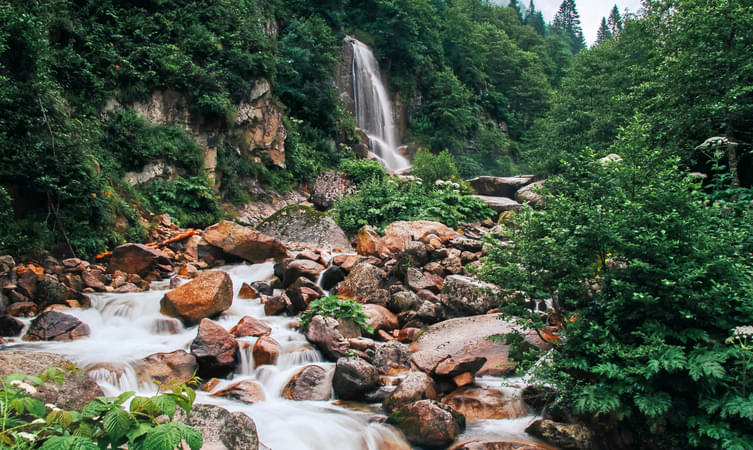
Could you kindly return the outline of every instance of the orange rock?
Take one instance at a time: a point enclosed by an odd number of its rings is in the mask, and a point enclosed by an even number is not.
[[[280,344],[272,338],[267,336],[262,336],[257,339],[252,351],[255,367],[258,367],[262,365],[269,364],[273,365],[277,362],[281,349]]]
[[[367,225],[358,230],[356,245],[356,250],[359,255],[370,256],[381,256],[384,250],[384,247],[382,243],[382,239],[371,226]]]
[[[196,324],[204,318],[208,318],[229,308],[233,300],[233,292],[232,281],[227,273],[220,271],[206,271],[199,274],[197,278],[165,294],[160,302],[162,314],[178,318],[188,325]]]
[[[259,297],[259,292],[255,288],[251,287],[248,283],[244,282],[241,287],[239,294],[239,298],[244,299],[253,299]]]
[[[247,227],[228,221],[223,221],[207,228],[204,232],[203,238],[211,245],[220,248],[226,253],[239,257],[254,263],[260,263],[270,258],[281,260],[289,256],[286,248],[282,242],[272,237]]]
[[[470,372],[465,372],[452,378],[454,382],[458,387],[460,387],[468,385],[473,384],[474,380],[474,375]]]

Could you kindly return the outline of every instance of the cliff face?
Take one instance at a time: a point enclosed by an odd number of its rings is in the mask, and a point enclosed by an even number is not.
[[[335,86],[339,94],[341,100],[345,108],[351,115],[355,115],[355,105],[353,95],[354,90],[353,81],[353,65],[354,53],[352,43],[354,39],[348,35],[343,41],[341,59],[335,74]]]

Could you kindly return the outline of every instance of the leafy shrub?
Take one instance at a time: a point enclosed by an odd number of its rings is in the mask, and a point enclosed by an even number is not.
[[[546,205],[542,211],[526,210],[518,217],[518,227],[510,230],[513,245],[497,246],[485,262],[483,276],[509,290],[523,290],[533,297],[552,298],[557,306],[564,339],[555,347],[551,363],[541,374],[546,382],[559,388],[561,402],[577,413],[600,418],[601,425],[623,422],[640,434],[644,443],[661,448],[750,448],[753,444],[753,411],[750,406],[753,384],[745,374],[753,370],[749,350],[728,338],[734,334],[741,337],[753,315],[753,273],[750,255],[745,252],[745,233],[715,205],[706,205],[698,184],[678,167],[678,159],[668,158],[648,146],[645,128],[637,122],[623,133],[613,151],[623,156],[623,162],[603,164],[590,152],[584,152],[575,160],[563,161],[564,175],[548,179]],[[541,317],[527,311],[519,298],[505,309],[541,326]]]
[[[338,170],[345,173],[348,177],[351,180],[358,185],[371,181],[380,182],[385,178],[386,173],[379,162],[365,159],[343,159],[338,166]]]
[[[192,177],[190,178],[179,178],[168,181],[153,181],[146,185],[142,192],[146,208],[158,214],[168,213],[180,227],[204,227],[215,223],[221,218],[223,213],[216,196],[207,180],[201,177]]]
[[[417,153],[413,161],[413,175],[421,178],[426,185],[430,186],[434,185],[437,180],[453,180],[458,177],[458,173],[453,156],[449,152],[448,150],[444,150],[435,156],[427,150],[421,148]]]
[[[337,319],[348,319],[352,320],[366,333],[372,334],[374,330],[368,325],[368,321],[369,317],[363,312],[363,306],[351,299],[343,298],[342,299],[335,295],[329,295],[315,300],[311,302],[308,309],[301,314],[300,319],[300,328],[306,331],[314,316],[319,315],[326,317],[331,317]]]
[[[120,448],[126,444],[130,449],[155,450],[172,450],[181,447],[182,440],[193,450],[202,448],[203,440],[200,432],[189,426],[172,420],[177,408],[183,409],[188,415],[195,399],[195,392],[185,384],[160,385],[160,392],[167,388],[168,392],[159,393],[151,398],[136,396],[134,392],[127,392],[115,397],[99,397],[84,406],[81,411],[66,411],[32,396],[40,386],[49,381],[63,383],[64,370],[52,367],[39,376],[12,374],[3,378],[0,390],[0,420],[2,427],[0,434],[0,448],[56,450],[96,450],[102,448]],[[160,416],[166,416],[170,421],[162,423],[156,419]],[[130,404],[127,409],[122,405],[130,399]]]
[[[413,182],[397,182],[391,178],[380,182],[373,181],[361,185],[359,192],[341,199],[335,204],[335,221],[347,232],[354,233],[364,225],[373,225],[380,229],[395,221],[404,220],[429,220],[438,221],[452,227],[456,227],[460,221],[471,222],[493,217],[494,213],[483,201],[461,193],[457,183],[446,182],[427,191],[421,183]]]

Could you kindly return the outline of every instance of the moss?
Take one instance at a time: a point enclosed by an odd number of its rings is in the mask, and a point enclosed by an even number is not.
[[[263,220],[257,227],[260,228],[271,227],[280,223],[280,221],[290,217],[303,218],[307,225],[317,225],[323,218],[327,217],[327,213],[320,212],[310,207],[302,205],[291,205],[279,210],[269,217]]]

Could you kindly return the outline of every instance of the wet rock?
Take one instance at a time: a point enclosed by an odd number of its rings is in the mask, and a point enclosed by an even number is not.
[[[244,282],[239,290],[238,297],[242,299],[254,299],[259,297],[259,292],[254,288],[248,284],[249,283]]]
[[[26,301],[19,302],[12,303],[6,307],[6,313],[11,316],[18,317],[32,317],[36,315],[38,311],[38,307],[35,303]]]
[[[408,440],[413,444],[430,448],[445,448],[452,443],[455,439],[465,428],[465,421],[463,416],[448,406],[433,400],[422,400],[404,406],[394,411],[389,417],[388,421],[398,427],[405,435]]]
[[[144,358],[136,364],[138,373],[139,372],[150,379],[166,384],[173,382],[183,383],[191,379],[198,366],[195,356],[183,350],[177,350],[169,353],[155,353]]]
[[[426,290],[435,293],[439,293],[442,289],[444,281],[442,277],[427,272],[423,272],[416,268],[411,267],[407,269],[406,274],[405,281],[408,286],[415,291]]]
[[[391,331],[399,327],[398,317],[383,306],[372,304],[363,305],[363,312],[369,317],[367,323],[372,327],[375,332],[379,330]]]
[[[371,226],[367,225],[360,228],[358,231],[356,239],[356,250],[359,255],[369,256],[384,257],[388,256],[389,254],[384,247],[381,237]]]
[[[407,345],[394,341],[390,341],[377,346],[372,359],[372,363],[378,370],[382,374],[390,374],[400,372],[406,370],[410,367],[410,362],[411,352]]]
[[[398,313],[408,311],[418,310],[422,302],[415,293],[408,291],[401,291],[392,295],[391,299],[388,305],[391,310]]]
[[[85,286],[93,289],[98,292],[102,292],[106,290],[105,285],[106,278],[105,273],[99,270],[93,269],[91,270],[86,270],[81,273],[82,282]]]
[[[281,295],[268,297],[264,301],[264,310],[266,315],[271,316],[278,315],[282,314],[288,310],[292,310],[292,304],[289,298],[284,294]]]
[[[205,271],[193,280],[165,294],[160,303],[162,314],[178,318],[188,325],[195,324],[205,318],[211,317],[227,309],[232,305],[233,297],[233,291],[232,280],[227,273],[219,271]]]
[[[74,293],[70,292],[66,286],[53,277],[48,275],[42,280],[38,282],[34,299],[37,304],[44,306],[56,304],[64,304],[66,300],[73,297]]]
[[[265,322],[250,316],[244,316],[230,331],[231,334],[237,338],[239,337],[254,336],[265,336],[271,334],[271,327]]]
[[[5,336],[14,337],[19,335],[23,329],[24,323],[19,320],[13,317],[5,315],[7,316],[0,316],[0,336]]]
[[[288,257],[288,253],[283,243],[274,237],[236,223],[228,221],[223,221],[209,227],[204,231],[203,238],[211,245],[220,249],[226,253],[243,259],[253,263],[260,263],[271,258],[278,260]]]
[[[285,385],[282,392],[282,396],[289,400],[296,400],[301,401],[305,400],[316,401],[326,401],[330,399],[332,394],[331,371],[319,365],[312,364],[304,367],[297,372]]]
[[[169,264],[168,258],[162,251],[140,244],[129,243],[116,247],[113,251],[109,261],[108,272],[113,273],[116,271],[121,271],[127,273],[133,273],[143,275],[153,270],[157,264]]]
[[[563,449],[588,450],[596,448],[594,441],[595,437],[592,431],[588,428],[582,425],[576,424],[564,424],[545,419],[540,419],[535,421],[524,430],[529,434]]]
[[[465,416],[468,423],[489,419],[510,419],[523,417],[529,414],[530,410],[521,399],[514,395],[497,389],[488,388],[477,386],[462,386],[443,398],[442,402],[448,405]]]
[[[300,277],[286,290],[285,294],[290,301],[292,308],[289,312],[293,315],[306,310],[311,302],[323,296],[324,293],[320,287],[314,282],[304,277]]]
[[[323,289],[328,290],[332,289],[339,283],[345,279],[345,273],[339,266],[331,265],[323,272],[321,282]]]
[[[486,441],[476,440],[472,440],[455,445],[450,448],[450,450],[557,450],[556,448],[540,442],[509,440]]]
[[[407,242],[403,251],[399,256],[399,264],[406,264],[415,267],[420,267],[427,263],[428,259],[428,255],[426,250],[426,246],[424,243],[416,241]]]
[[[377,267],[369,263],[363,262],[354,267],[345,278],[338,288],[337,294],[343,297],[351,298],[361,303],[371,303],[386,306],[390,298],[387,288],[387,276],[385,272]]]
[[[191,409],[190,418],[186,418],[182,410],[178,409],[175,419],[195,428],[203,434],[203,449],[215,449],[224,448],[228,450],[259,450],[259,440],[254,421],[244,413],[238,412],[232,413],[221,407],[203,404],[195,404]]]
[[[533,176],[507,177],[479,176],[468,181],[475,192],[481,195],[499,197],[506,197],[510,198],[514,197],[517,190],[532,182]]]
[[[317,209],[326,210],[332,207],[336,201],[351,192],[355,190],[355,186],[351,180],[343,174],[330,170],[322,173],[318,176],[312,188],[311,201]]]
[[[541,189],[545,182],[545,180],[540,180],[523,187],[518,190],[515,195],[515,199],[521,203],[528,203],[537,206],[543,204],[543,200],[541,196],[537,191]]]
[[[502,302],[502,296],[498,287],[489,283],[485,283],[469,277],[458,275],[451,275],[444,280],[444,284],[440,298],[442,303],[447,309],[449,314],[456,316],[464,316],[484,314],[490,310],[500,306]]]
[[[379,377],[377,369],[366,361],[360,358],[350,358],[346,357],[338,359],[335,370],[333,380],[333,387],[336,394],[341,400],[359,400],[368,392],[375,390],[379,385]]]
[[[312,318],[306,333],[306,338],[318,347],[326,357],[332,360],[336,360],[341,357],[348,351],[349,347],[348,341],[340,330],[340,323],[334,318],[317,315]]]
[[[43,313],[33,320],[23,340],[28,341],[67,341],[74,340],[86,337],[90,335],[90,328],[76,317],[56,311],[49,311]]]
[[[190,348],[192,353],[195,357],[199,366],[198,375],[205,379],[213,377],[223,378],[232,372],[236,364],[236,356],[238,349],[238,343],[232,335],[223,328],[208,319],[202,319],[199,325],[197,336],[192,343]]]
[[[250,286],[262,295],[273,295],[273,289],[270,283],[266,281],[255,281],[250,284]]]
[[[301,243],[313,248],[332,250],[336,248],[343,250],[351,249],[350,242],[343,230],[336,224],[332,218],[325,214],[303,205],[293,205],[282,209],[260,223],[256,228],[260,231],[275,237],[286,243]]]
[[[232,384],[211,394],[212,397],[223,397],[241,401],[247,403],[256,403],[264,401],[266,398],[263,388],[258,382],[251,380],[243,380]]]
[[[283,262],[283,286],[288,287],[300,277],[305,277],[313,282],[317,281],[320,273],[324,270],[324,266],[317,262],[305,259],[296,259]]]
[[[362,262],[369,259],[357,254],[340,254],[333,257],[332,262],[333,264],[339,266],[344,272],[348,273],[357,265]]]
[[[440,376],[453,377],[467,372],[468,373],[475,374],[486,362],[486,358],[478,355],[462,355],[452,356],[444,360],[438,364],[434,371],[435,375]]]
[[[255,368],[266,364],[275,365],[281,351],[281,345],[275,340],[268,336],[261,336],[256,341],[252,350],[253,360],[254,360]]]
[[[435,400],[437,399],[436,387],[433,379],[429,376],[422,372],[416,371],[410,371],[393,392],[387,396],[383,403],[383,408],[389,413],[401,407],[417,401],[426,399]]]
[[[58,407],[68,410],[81,410],[87,403],[104,394],[95,381],[82,372],[65,372],[63,385],[52,382],[49,382],[38,388],[36,396],[45,402],[54,404]],[[52,367],[68,368],[73,364],[61,356],[54,353],[5,350],[0,353],[0,377],[19,372],[33,375],[37,375]]]

